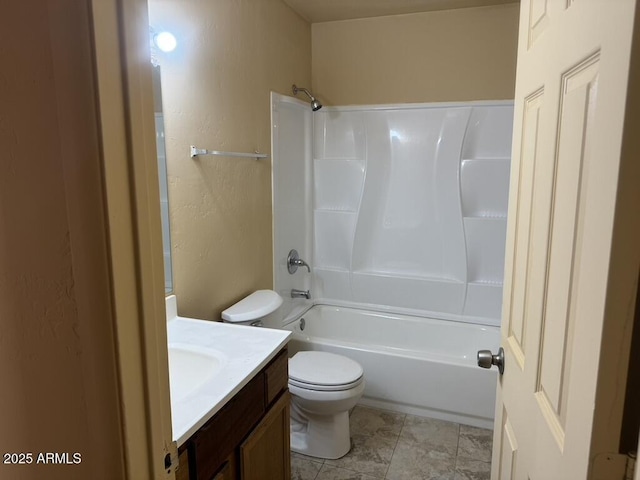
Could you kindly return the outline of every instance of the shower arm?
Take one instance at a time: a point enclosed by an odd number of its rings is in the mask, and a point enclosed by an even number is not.
[[[293,92],[295,96],[299,91],[303,92],[313,101],[315,101],[316,100],[314,96],[305,88],[301,87],[298,87],[294,85],[293,88]]]

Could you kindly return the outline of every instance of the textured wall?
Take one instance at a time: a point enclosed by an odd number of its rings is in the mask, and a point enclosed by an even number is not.
[[[312,30],[313,60],[313,91],[327,105],[367,104],[510,99],[514,99],[519,3],[501,6],[474,8],[313,24]]]
[[[174,290],[177,295],[180,315],[217,320],[222,310],[252,291],[272,287],[271,160],[205,157],[195,160],[188,158],[189,145],[218,150],[270,152],[270,90],[289,95],[292,83],[309,86],[311,81],[311,34],[309,25],[280,0],[150,0],[150,22],[155,31],[164,29],[172,31],[178,39],[178,48],[173,54],[160,56],[162,71],[174,270]]]
[[[0,453],[33,452],[33,463],[29,466],[0,464],[0,478],[13,480],[86,478],[105,479],[123,478],[124,456],[122,448],[110,296],[99,143],[93,79],[89,7],[89,1],[57,0],[44,2],[12,2],[4,5],[0,23],[0,64],[8,66],[0,71],[0,142],[2,146],[0,184],[0,376],[2,383],[0,397]],[[82,462],[76,465],[49,465],[37,463],[39,452],[80,453]]]

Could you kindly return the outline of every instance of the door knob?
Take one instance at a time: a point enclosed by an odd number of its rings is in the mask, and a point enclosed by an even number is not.
[[[497,355],[493,355],[490,350],[479,350],[477,353],[477,362],[478,366],[488,369],[493,365],[497,366],[501,375],[504,373],[504,351],[502,347],[500,347]]]

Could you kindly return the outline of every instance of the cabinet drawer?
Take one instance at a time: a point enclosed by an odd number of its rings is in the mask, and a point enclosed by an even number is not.
[[[264,373],[260,372],[197,433],[190,446],[189,456],[195,467],[196,472],[191,471],[192,478],[199,480],[210,480],[234,449],[251,430],[265,412],[265,386]]]
[[[287,389],[288,383],[288,355],[287,348],[284,348],[272,362],[265,368],[264,373],[265,381],[266,405],[270,405],[279,395],[283,391]]]

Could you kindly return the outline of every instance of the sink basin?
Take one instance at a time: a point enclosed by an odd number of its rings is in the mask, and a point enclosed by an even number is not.
[[[172,402],[178,402],[190,395],[220,372],[226,362],[226,358],[224,354],[213,350],[200,348],[189,345],[175,344],[169,344],[168,353],[169,363],[170,390]]]
[[[210,419],[264,367],[286,343],[291,334],[290,331],[262,328],[256,328],[185,318],[176,316],[167,322],[167,332],[169,352],[172,431],[173,438],[179,447]]]

